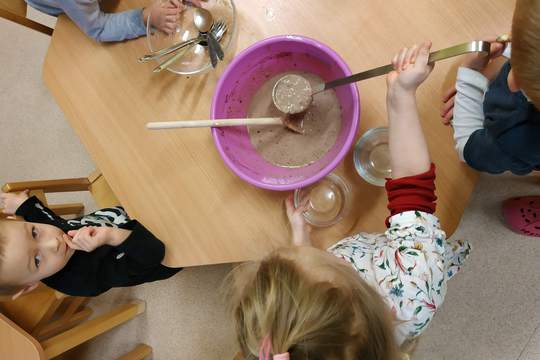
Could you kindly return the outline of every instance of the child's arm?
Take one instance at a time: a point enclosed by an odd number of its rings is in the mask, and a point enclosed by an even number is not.
[[[487,79],[488,83],[494,80],[499,73],[506,60],[510,58],[511,43],[506,44],[497,42],[495,36],[484,40],[491,43],[490,53],[487,57],[483,54],[479,53],[474,53],[467,56],[460,66],[460,68],[467,68],[480,73]],[[453,117],[456,93],[457,93],[457,86],[455,85],[445,91],[442,96],[441,117],[444,125],[450,125]],[[465,82],[468,78],[468,76],[462,74],[461,77]],[[458,72],[457,76],[459,79],[460,75]],[[504,58],[500,58],[502,54]]]
[[[390,73],[387,78],[387,84],[388,88],[387,97],[389,120],[389,141],[392,171],[393,179],[386,181],[386,187],[389,203],[390,216],[386,220],[387,227],[391,225],[390,218],[395,215],[409,211],[421,211],[427,213],[435,213],[435,166],[431,165],[428,150],[422,130],[416,106],[416,89],[427,77],[432,69],[432,65],[428,64],[429,50],[431,45],[428,41],[419,47],[415,46],[409,49],[404,49],[394,57],[392,62],[396,70]]]
[[[9,215],[14,215],[19,207],[29,198],[28,194],[30,193],[28,189],[18,193],[3,193],[5,192],[0,193],[0,201],[2,205],[2,213]]]
[[[306,209],[307,204],[303,204],[295,209],[293,202],[293,196],[292,194],[285,200],[286,213],[290,223],[292,235],[292,239],[293,245],[300,246],[312,246],[310,235],[311,230],[310,226],[306,222],[303,213]]]
[[[69,234],[75,239],[65,239],[66,243],[73,248],[83,250],[77,252],[77,256],[72,257],[68,266],[50,277],[41,280],[47,285],[64,293],[75,296],[96,296],[112,288],[138,285],[144,283],[169,278],[182,269],[178,268],[170,268],[162,265],[165,252],[165,245],[137,221],[133,220],[122,226],[127,226],[127,229],[121,229],[108,227],[82,228]]]
[[[483,128],[484,116],[483,107],[484,95],[488,88],[488,80],[480,73],[466,67],[459,67],[456,82],[456,92],[453,112],[452,127],[453,125],[455,146],[459,159],[464,162],[464,148],[470,137],[474,132]]]
[[[81,30],[91,37],[98,41],[106,42],[111,41],[120,41],[135,38],[146,35],[146,25],[149,13],[152,12],[151,20],[153,26],[169,34],[174,31],[178,17],[179,8],[179,4],[178,0],[174,0],[162,3],[159,1],[154,1],[150,7],[143,9],[135,9],[117,13],[106,13],[102,12],[98,1],[78,0],[64,1],[60,4],[62,9],[72,21],[76,23]]]
[[[483,108],[484,96],[488,88],[489,82],[496,74],[493,69],[500,69],[500,63],[492,61],[499,57],[504,50],[504,44],[495,42],[495,38],[486,40],[492,42],[489,56],[481,54],[473,54],[468,56],[458,70],[455,87],[447,91],[443,96],[443,107],[441,113],[444,124],[449,125],[451,120],[454,132],[455,147],[461,161],[465,161],[463,155],[465,146],[471,136],[474,132],[483,128],[484,116]]]
[[[23,217],[25,221],[32,222],[50,224],[61,228],[65,231],[69,226],[66,220],[57,215],[40,202],[40,201],[36,196],[28,197],[29,190],[24,191],[19,193],[0,193],[0,199],[4,205],[3,213],[7,215],[15,215]]]
[[[131,233],[130,230],[108,227],[99,227],[88,226],[75,230],[70,230],[67,234],[72,238],[66,242],[72,249],[90,252],[103,245],[108,245],[116,247],[121,245],[128,237]]]
[[[405,48],[392,59],[395,70],[387,75],[387,100],[389,128],[389,143],[392,175],[394,179],[416,175],[428,171],[431,163],[427,146],[419,118],[416,103],[416,88],[428,77],[434,65],[428,64],[429,51],[431,46],[431,42],[426,42],[419,47]]]
[[[107,227],[94,227],[90,226],[68,231],[68,235],[73,238],[66,243],[73,249],[88,252],[92,252],[98,248],[105,245],[116,247],[119,253],[124,253],[126,257],[136,261],[142,268],[149,267],[153,267],[160,264],[164,257],[165,253],[165,248],[164,244],[142,225],[136,221],[130,221],[133,225],[131,229],[127,229]]]

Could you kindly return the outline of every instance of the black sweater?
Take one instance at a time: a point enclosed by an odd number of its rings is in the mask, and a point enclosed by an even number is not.
[[[17,209],[16,214],[23,217],[25,221],[48,224],[58,227],[66,233],[70,230],[76,230],[87,225],[116,227],[132,231],[122,244],[116,247],[105,245],[98,248],[91,252],[80,251],[76,250],[64,268],[49,277],[41,279],[46,285],[68,295],[77,296],[96,296],[114,287],[126,287],[168,278],[180,271],[182,268],[170,268],[161,264],[165,253],[165,245],[136,220],[129,220],[125,217],[126,222],[117,224],[106,214],[123,213],[123,208],[104,209],[78,220],[65,220],[46,207],[35,197],[32,197],[27,200]]]

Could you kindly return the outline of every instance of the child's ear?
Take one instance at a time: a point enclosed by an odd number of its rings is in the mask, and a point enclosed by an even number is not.
[[[30,292],[36,288],[39,284],[40,283],[32,283],[34,284],[29,284],[25,286],[20,290],[16,293],[11,296],[12,300],[14,300],[23,295]]]

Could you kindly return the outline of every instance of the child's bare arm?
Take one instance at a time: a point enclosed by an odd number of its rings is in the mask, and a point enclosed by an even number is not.
[[[391,160],[392,177],[395,179],[419,174],[429,170],[431,162],[427,146],[422,129],[417,109],[416,98],[416,91],[419,86],[428,76],[434,66],[428,63],[429,53],[431,46],[430,41],[421,45],[402,49],[392,60],[395,70],[387,75],[387,101],[389,128],[389,144]]]
[[[23,203],[29,198],[28,193],[29,195],[29,190],[25,190],[25,191],[17,193],[3,193],[5,192],[0,193],[0,208],[2,208],[2,212],[7,215],[14,215],[19,206]]]
[[[295,209],[293,202],[293,198],[292,194],[285,200],[286,213],[290,223],[292,235],[292,239],[293,245],[300,246],[312,246],[310,235],[311,230],[310,226],[306,222],[303,213],[306,209],[306,204],[302,204],[302,205]]]

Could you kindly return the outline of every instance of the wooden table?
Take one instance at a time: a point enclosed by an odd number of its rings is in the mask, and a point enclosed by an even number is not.
[[[188,266],[239,261],[261,257],[272,249],[289,242],[289,232],[283,209],[283,200],[287,194],[258,189],[237,178],[224,164],[214,146],[210,131],[206,129],[151,132],[145,129],[146,121],[170,119],[208,119],[214,87],[226,64],[221,64],[218,70],[199,77],[179,77],[170,73],[152,74],[153,64],[139,64],[135,59],[147,51],[144,38],[117,44],[99,44],[86,37],[66,17],[60,16],[44,64],[45,82],[93,159],[128,212],[143,223],[167,245],[166,264]],[[382,1],[362,0],[322,1],[249,0],[237,2],[238,35],[227,61],[235,54],[259,40],[278,34],[300,34],[315,38],[329,45],[343,57],[354,72],[387,63],[399,48],[427,39],[432,39],[434,50],[459,43],[509,31],[514,2],[506,0],[417,0],[413,1],[391,0]],[[478,175],[459,162],[454,150],[451,129],[441,125],[438,113],[441,89],[450,83],[458,59],[438,63],[430,78],[418,92],[418,104],[433,160],[437,165],[438,215],[449,236],[457,227]],[[387,214],[385,190],[367,184],[355,173],[351,152],[335,172],[345,177],[353,188],[354,206],[349,217],[337,226],[312,232],[318,246],[328,246],[348,234],[360,231],[382,231]],[[386,124],[385,81],[382,77],[358,83],[362,109],[359,136],[368,129]],[[115,11],[144,5],[145,1],[123,0]]]

